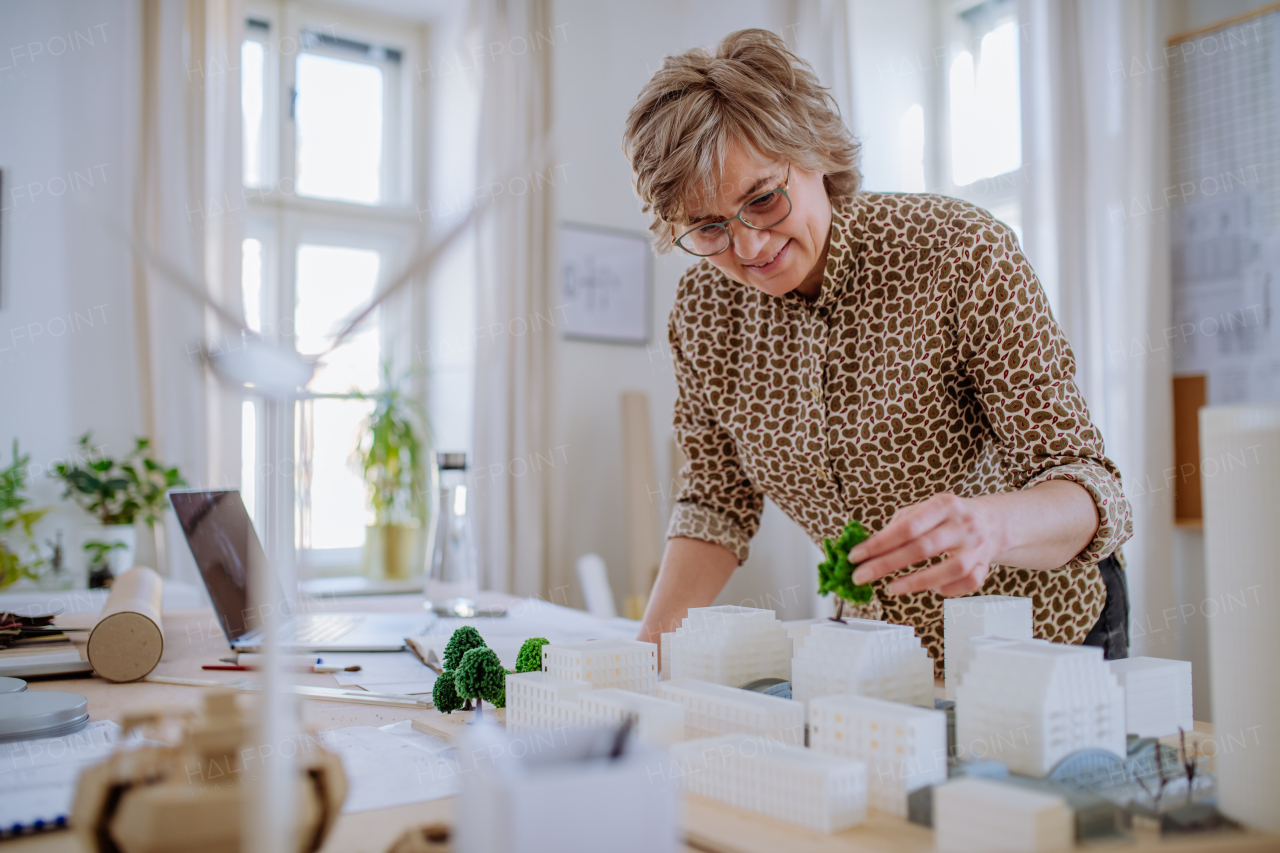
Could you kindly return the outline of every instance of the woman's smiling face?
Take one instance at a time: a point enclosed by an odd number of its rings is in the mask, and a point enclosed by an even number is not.
[[[749,229],[740,220],[729,224],[733,239],[729,248],[707,259],[731,280],[755,287],[773,296],[781,296],[794,290],[812,300],[820,293],[831,224],[831,205],[820,173],[791,166],[788,193],[792,209],[790,214],[774,227],[762,230]],[[782,187],[788,180],[788,163],[759,158],[743,145],[734,143],[726,152],[722,175],[715,197],[689,203],[690,220],[676,228],[675,237],[695,226],[729,219],[735,216],[744,204],[762,194]]]

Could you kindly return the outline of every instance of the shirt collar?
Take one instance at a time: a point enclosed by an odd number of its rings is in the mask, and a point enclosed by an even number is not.
[[[856,262],[856,237],[857,221],[856,201],[833,205],[830,238],[822,287],[818,299],[810,303],[795,290],[783,296],[785,300],[814,310],[827,307],[840,298],[853,276]]]

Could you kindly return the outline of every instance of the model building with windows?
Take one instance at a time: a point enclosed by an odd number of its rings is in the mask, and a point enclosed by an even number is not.
[[[819,751],[866,761],[868,777],[868,802],[870,807],[902,817],[906,817],[908,794],[919,788],[944,782],[947,777],[947,718],[945,712],[866,696],[840,695],[813,698],[808,704],[809,746]]]
[[[506,702],[506,725],[509,730],[538,729],[582,724],[581,695],[594,689],[590,683],[559,678],[540,671],[520,673],[509,673],[505,678]]]
[[[579,700],[583,725],[602,725],[619,724],[626,719],[630,719],[638,736],[648,743],[660,746],[667,746],[685,739],[685,709],[680,703],[666,699],[613,688],[606,688],[582,693]]]
[[[802,704],[783,698],[702,681],[681,679],[660,682],[655,692],[656,697],[680,703],[685,709],[686,737],[691,739],[726,734],[755,734],[785,743],[804,745],[804,708]]]
[[[1126,732],[1144,737],[1160,737],[1193,730],[1192,665],[1189,661],[1171,660],[1148,657],[1133,657],[1109,662],[1109,667],[1125,691]]]
[[[671,679],[693,679],[737,687],[759,679],[772,677],[788,680],[791,676],[792,642],[772,610],[725,605],[690,609],[682,624],[667,640],[663,667]]]
[[[974,754],[1004,762],[1011,771],[1033,776],[1045,776],[1060,759],[1077,750],[1089,748],[1105,749],[1122,758],[1126,756],[1124,692],[1104,660],[1101,647],[1068,645],[1038,641],[1016,641],[976,644],[972,661],[956,692],[956,742]]]
[[[549,643],[542,646],[542,670],[551,676],[570,681],[586,682],[596,689],[610,687],[651,694],[658,679],[657,644],[631,640],[603,639],[583,642],[565,643]]]
[[[948,599],[944,601],[944,663],[946,699],[955,700],[955,689],[972,656],[969,646],[969,639],[979,636],[997,636],[1012,639],[1032,639],[1032,602],[1031,598],[994,595]]]
[[[733,734],[684,742],[671,747],[672,777],[689,792],[813,830],[829,833],[847,829],[865,821],[867,772],[865,763],[753,735]]]
[[[792,663],[792,694],[795,701],[806,702],[819,696],[857,694],[934,708],[933,663],[911,627],[871,620],[849,619],[841,623],[830,621],[812,627]]]

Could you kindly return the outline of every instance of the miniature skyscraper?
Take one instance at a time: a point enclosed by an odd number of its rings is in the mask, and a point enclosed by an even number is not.
[[[1087,748],[1103,748],[1123,758],[1126,754],[1124,692],[1104,660],[1100,647],[1067,645],[1037,641],[1014,641],[978,645],[973,649],[974,657],[958,689],[956,701],[956,739],[962,757],[989,758],[1005,762],[1011,771],[1039,777],[1048,773],[1059,760],[1074,751]]]
[[[772,610],[725,605],[690,609],[680,628],[671,634],[663,667],[672,679],[693,679],[737,687],[761,678],[775,677],[786,680],[791,678],[792,643]]]
[[[857,694],[923,706],[932,709],[934,702],[932,661],[911,627],[870,620],[851,619],[844,623],[829,622],[813,626],[792,662],[792,696],[796,702],[805,702],[819,696]]]
[[[1110,661],[1109,665],[1125,692],[1126,732],[1144,737],[1160,737],[1176,734],[1180,728],[1185,731],[1193,731],[1192,666],[1191,662],[1147,657],[1135,657]]]
[[[865,821],[867,770],[865,763],[796,746],[782,744],[765,737],[737,734],[684,742],[671,747],[672,778],[690,792],[780,820],[828,833],[843,830]]]
[[[968,643],[973,636],[998,636],[1013,639],[1032,639],[1032,602],[1031,598],[992,595],[944,599],[944,663],[946,698],[954,701],[956,687],[972,656]]]
[[[865,696],[842,695],[813,698],[808,704],[809,746],[820,751],[866,761],[868,774],[868,804],[873,808],[899,816],[906,816],[908,794],[922,786],[943,783],[947,778],[947,720],[945,712]]]

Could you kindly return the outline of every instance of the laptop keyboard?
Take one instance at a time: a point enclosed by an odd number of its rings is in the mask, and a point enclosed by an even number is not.
[[[322,643],[334,641],[352,630],[364,621],[364,617],[336,615],[313,614],[298,617],[290,636],[286,635],[281,639],[300,644]]]

